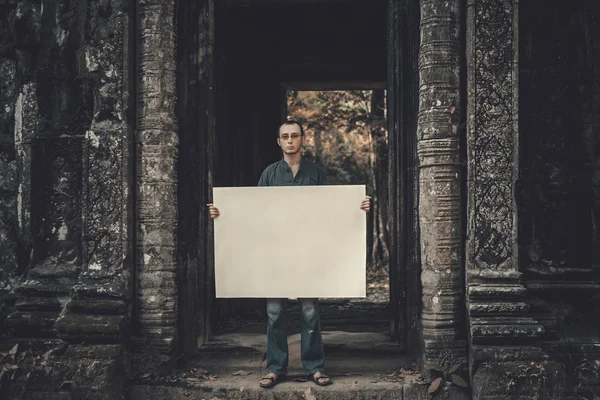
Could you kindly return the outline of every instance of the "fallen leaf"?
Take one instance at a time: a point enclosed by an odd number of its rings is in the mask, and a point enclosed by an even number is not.
[[[448,374],[454,374],[458,369],[459,367],[460,369],[461,364],[457,364],[455,365],[448,370]]]
[[[201,379],[193,377],[189,377],[185,379],[189,382],[195,382],[193,383],[201,382]]]
[[[431,365],[430,363],[430,369],[440,372],[444,372],[445,370],[441,365],[436,363],[432,363]]]
[[[17,345],[13,346],[9,352],[10,355],[15,355],[18,351],[18,344],[15,344]]]
[[[431,394],[437,391],[442,381],[442,379],[443,378],[439,377],[432,382],[428,389],[428,393]]]
[[[68,389],[66,390],[73,388],[75,386],[76,386],[73,381],[64,381],[59,387],[59,389]]]
[[[241,387],[240,388],[240,392],[243,393],[245,388],[243,386]]]
[[[217,380],[217,376],[213,375],[211,375],[207,378],[211,381],[215,381]]]
[[[304,396],[304,400],[316,400],[316,396],[315,396],[313,391],[312,388],[308,388],[303,394]]]
[[[451,374],[450,377],[453,383],[458,386],[467,388],[466,387],[468,386],[466,382],[463,378],[458,375],[455,374]]]
[[[251,372],[248,372],[243,370],[239,370],[237,371],[232,373],[233,376],[247,376],[251,374]]]
[[[145,379],[149,378],[152,374],[153,373],[147,373],[142,375],[138,378],[141,379]]]

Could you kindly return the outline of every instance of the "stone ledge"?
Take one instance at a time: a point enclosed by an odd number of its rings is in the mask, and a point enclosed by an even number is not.
[[[56,334],[54,327],[55,322],[58,317],[58,312],[46,312],[34,311],[22,312],[18,311],[7,316],[5,323],[14,334],[18,336],[30,336],[33,331],[35,335],[41,337],[50,337]]]
[[[354,378],[341,379],[337,378],[333,385],[326,387],[318,387],[312,382],[301,383],[285,381],[273,388],[266,390],[259,387],[257,377],[250,379],[238,379],[234,382],[224,383],[213,382],[173,386],[167,386],[147,384],[132,384],[129,388],[128,400],[149,400],[185,398],[191,400],[210,400],[216,398],[220,400],[240,399],[249,400],[267,399],[274,400],[290,400],[315,398],[319,400],[369,400],[373,399],[384,400],[427,400],[427,385],[413,384],[407,389],[405,385],[390,383],[376,383],[360,382]]]
[[[97,315],[75,314],[70,314],[65,316],[61,316],[56,322],[56,328],[60,335],[73,335],[77,336],[81,335],[106,336],[105,335],[119,337],[122,333],[126,319],[124,315]]]
[[[74,313],[106,314],[124,314],[126,310],[126,304],[124,300],[90,299],[82,299],[80,300],[71,300],[67,305],[67,310]]]

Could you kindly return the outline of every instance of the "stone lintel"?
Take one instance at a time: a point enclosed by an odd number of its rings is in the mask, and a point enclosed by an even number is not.
[[[554,282],[550,281],[527,281],[524,286],[530,291],[536,293],[561,293],[562,296],[571,296],[575,295],[588,296],[591,294],[595,294],[600,292],[600,284],[593,281],[558,281]]]
[[[73,299],[67,305],[67,310],[76,313],[103,314],[124,314],[126,311],[127,303],[122,300],[92,299],[87,299],[77,300]]]
[[[23,337],[30,337],[35,332],[35,337],[51,337],[55,335],[54,323],[60,314],[56,311],[48,312],[50,311],[27,310],[26,312],[20,311],[16,311],[7,316],[5,323],[16,336]]]
[[[468,302],[468,309],[471,315],[475,316],[480,315],[492,314],[496,315],[511,314],[521,314],[526,313],[529,309],[529,304],[525,302],[518,302],[478,303],[472,303]]]
[[[525,345],[520,346],[488,345],[483,346],[477,345],[473,345],[471,349],[473,360],[477,362],[494,361],[513,361],[526,360],[537,361],[546,360],[549,358],[547,354],[538,347]]]
[[[495,282],[517,282],[515,283],[521,282],[522,274],[520,271],[513,270],[509,268],[505,268],[497,270],[491,270],[475,267],[477,266],[471,266],[467,272],[467,277],[470,282],[480,282],[484,283],[488,281]]]
[[[93,315],[69,313],[69,314],[58,318],[56,322],[56,328],[60,334],[79,335],[93,334],[117,336],[121,333],[125,320],[125,315]]]
[[[469,286],[468,291],[469,301],[474,301],[488,299],[494,299],[494,301],[503,300],[507,301],[516,300],[520,300],[524,298],[526,294],[526,290],[524,286],[520,284],[505,284],[499,283],[497,284],[473,284]]]
[[[500,317],[495,315],[492,317],[479,317],[471,316],[470,321],[470,330],[473,343],[480,343],[484,342],[493,343],[503,343],[510,342],[514,343],[514,339],[530,339],[540,337],[545,331],[543,326],[531,318],[527,317],[518,317],[514,316],[508,317]]]

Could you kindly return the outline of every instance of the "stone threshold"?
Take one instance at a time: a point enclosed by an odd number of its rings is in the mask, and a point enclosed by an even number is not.
[[[300,359],[300,334],[288,336],[289,354],[289,372],[285,381],[270,389],[259,388],[260,377],[266,372],[263,357],[266,346],[264,334],[231,334],[217,336],[201,348],[197,355],[172,371],[158,375],[143,373],[128,384],[128,400],[176,399],[211,400],[223,400],[227,399],[246,400],[261,399],[284,400],[345,400],[427,399],[428,383],[423,380],[412,358],[404,352],[383,333],[366,332],[362,333],[335,331],[323,333],[326,358],[326,371],[335,383],[326,387],[320,387],[308,380]],[[451,399],[468,399],[453,387],[440,389],[446,393],[457,392]]]

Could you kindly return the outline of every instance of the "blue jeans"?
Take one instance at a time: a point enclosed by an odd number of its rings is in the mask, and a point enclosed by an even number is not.
[[[318,371],[324,372],[324,353],[321,333],[319,313],[318,299],[298,299],[300,305],[302,318],[301,331],[301,356],[303,367],[312,374]],[[267,299],[267,312],[268,316],[267,339],[267,370],[278,375],[283,375],[287,374],[288,361],[288,346],[286,330],[285,299]]]

